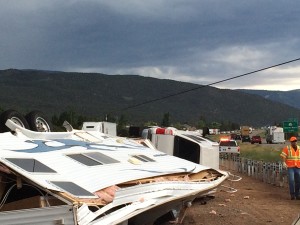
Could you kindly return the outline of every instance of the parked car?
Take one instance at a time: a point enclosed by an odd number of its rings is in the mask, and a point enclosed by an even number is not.
[[[241,142],[251,142],[250,136],[249,136],[245,135],[247,136],[242,136],[241,140],[243,141]]]
[[[262,142],[261,137],[258,135],[254,136],[252,136],[251,139],[251,144],[257,143],[261,144]]]
[[[221,138],[219,144],[219,152],[222,153],[233,153],[240,154],[240,148],[237,143],[236,140],[229,139],[225,138]]]

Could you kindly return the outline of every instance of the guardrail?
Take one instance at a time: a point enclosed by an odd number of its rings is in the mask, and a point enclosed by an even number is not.
[[[250,176],[263,182],[271,184],[276,186],[283,187],[288,186],[287,171],[286,169],[283,169],[281,162],[272,163],[261,161],[253,160],[241,157],[239,155],[233,154],[224,153],[220,153],[220,166],[225,170],[229,170],[233,171]]]

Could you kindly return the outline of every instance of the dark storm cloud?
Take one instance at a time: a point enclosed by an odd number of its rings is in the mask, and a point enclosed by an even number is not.
[[[196,1],[161,0],[147,1],[131,0],[123,1],[119,0],[111,1],[90,0],[86,1],[30,0],[23,1],[13,0],[7,0],[2,2],[0,10],[0,27],[1,31],[0,42],[1,51],[0,58],[0,69],[15,68],[45,69],[50,70],[94,72],[113,74],[136,74],[184,81],[202,84],[206,84],[248,72],[299,57],[299,16],[300,2],[296,1]],[[234,80],[218,85],[219,87],[236,88],[266,88],[279,89],[276,84],[298,77],[299,63],[293,64],[247,77]],[[270,75],[274,81],[270,87]]]

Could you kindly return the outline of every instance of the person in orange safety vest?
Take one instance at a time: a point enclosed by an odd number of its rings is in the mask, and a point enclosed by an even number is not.
[[[290,138],[290,145],[284,147],[280,155],[282,158],[283,169],[284,168],[288,170],[289,189],[291,197],[291,200],[296,200],[294,199],[300,200],[299,190],[300,188],[300,148],[297,144],[297,138],[293,136],[293,137]]]

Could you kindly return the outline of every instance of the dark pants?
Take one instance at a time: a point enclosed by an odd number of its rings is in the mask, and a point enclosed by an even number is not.
[[[300,181],[300,168],[294,167],[290,168],[288,168],[289,187],[291,197],[299,197]]]

